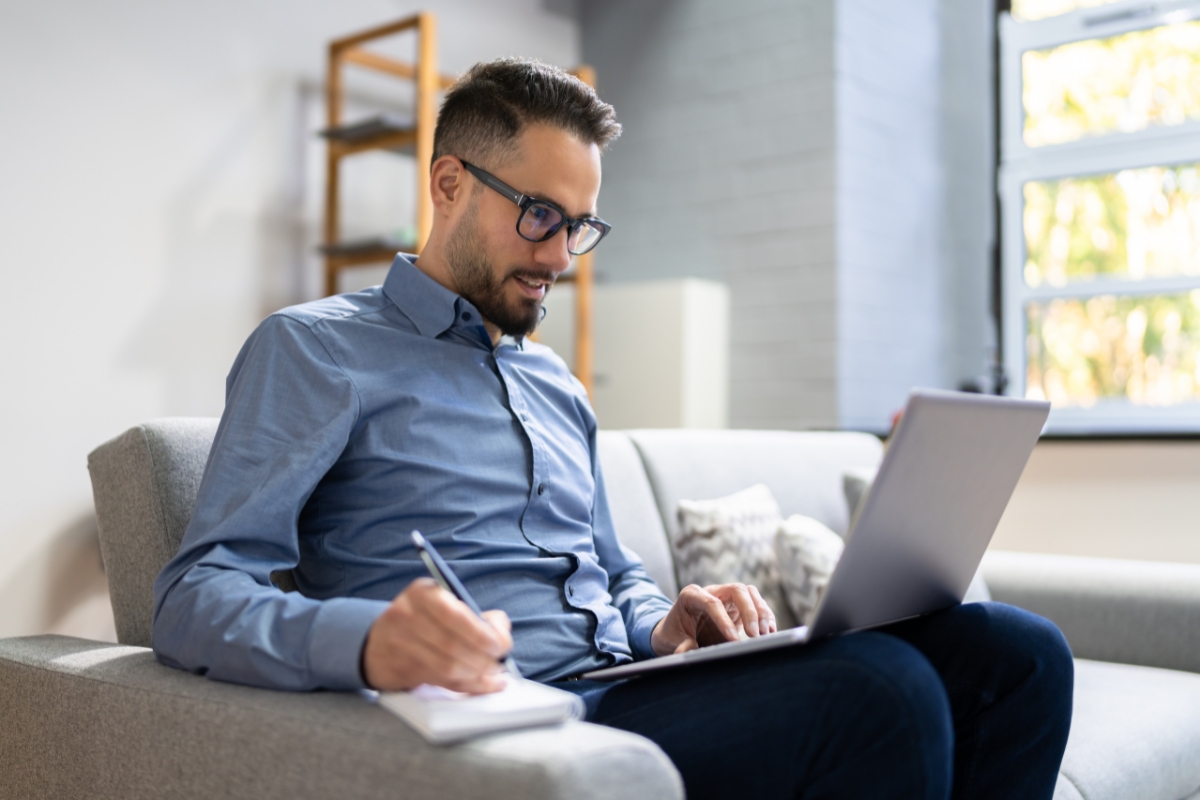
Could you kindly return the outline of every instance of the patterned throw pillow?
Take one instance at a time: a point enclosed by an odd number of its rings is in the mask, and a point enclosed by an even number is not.
[[[817,520],[797,514],[779,523],[774,542],[783,591],[792,614],[802,626],[811,624],[818,602],[843,551],[844,543],[840,536]]]
[[[782,520],[781,511],[768,487],[759,484],[723,498],[702,501],[680,500],[678,507],[679,532],[671,543],[681,586],[693,583],[701,586],[739,582],[756,586],[765,601],[775,614],[779,629],[794,627],[796,623],[785,599],[780,581],[774,544],[776,532]]]

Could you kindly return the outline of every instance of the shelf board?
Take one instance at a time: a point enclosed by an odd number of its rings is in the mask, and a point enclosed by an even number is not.
[[[415,242],[384,236],[339,242],[329,245],[320,245],[317,249],[326,259],[327,264],[335,268],[381,262],[391,262],[398,252],[414,252],[416,248]]]
[[[367,151],[386,150],[411,155],[415,153],[416,131],[411,121],[397,115],[384,113],[355,123],[322,130],[318,134],[329,142],[332,154],[337,158]]]

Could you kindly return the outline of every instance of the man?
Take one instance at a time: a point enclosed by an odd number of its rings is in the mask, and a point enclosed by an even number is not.
[[[581,386],[551,351],[526,339],[540,320],[542,299],[572,257],[595,246],[609,229],[596,215],[601,152],[620,131],[613,110],[578,80],[536,62],[508,60],[475,66],[449,93],[439,116],[431,175],[434,224],[419,260],[398,256],[383,286],[287,309],[269,317],[249,339],[230,372],[225,410],[182,549],[155,582],[154,646],[160,661],[219,679],[285,689],[403,689],[427,682],[475,693],[501,688],[499,659],[511,650],[524,674],[584,695],[589,719],[644,734],[660,744],[684,775],[689,796],[965,798],[1050,798],[1070,723],[1071,657],[1059,632],[1044,620],[1003,605],[973,604],[871,632],[611,685],[576,679],[590,669],[775,630],[775,618],[755,588],[739,585],[684,588],[674,602],[665,597],[613,531],[596,452],[596,421]],[[488,614],[484,622],[426,577],[408,534],[415,528],[432,540]],[[271,573],[292,570],[300,592],[284,594],[272,585]]]

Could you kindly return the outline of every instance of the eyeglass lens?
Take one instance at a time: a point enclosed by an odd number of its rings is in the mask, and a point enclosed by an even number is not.
[[[558,230],[564,220],[561,213],[550,206],[534,202],[527,207],[519,220],[518,231],[521,236],[531,241],[543,241]],[[568,232],[568,251],[573,254],[582,254],[593,248],[603,235],[603,231],[583,221]]]
[[[559,212],[549,206],[538,203],[533,203],[526,208],[519,222],[519,232],[523,237],[532,241],[539,241],[545,238],[553,232],[561,225],[563,218]]]
[[[575,255],[586,253],[594,247],[603,236],[603,231],[585,222],[579,225],[569,233],[568,244],[568,251]]]

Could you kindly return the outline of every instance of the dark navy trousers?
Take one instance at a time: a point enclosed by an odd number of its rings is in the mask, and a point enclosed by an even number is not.
[[[662,747],[683,775],[688,798],[857,798],[911,800],[1050,800],[1070,728],[1074,664],[1064,637],[1052,623],[1028,612],[995,602],[958,606],[917,619],[812,644],[689,667],[615,683],[576,681],[554,684],[584,696],[589,720],[644,735]]]

